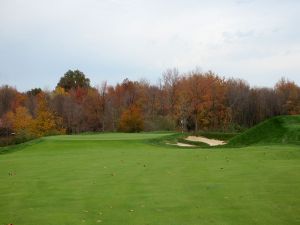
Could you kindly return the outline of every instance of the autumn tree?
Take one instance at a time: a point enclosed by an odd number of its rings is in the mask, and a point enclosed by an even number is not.
[[[177,103],[178,97],[177,93],[178,87],[179,75],[179,71],[175,68],[171,69],[169,69],[164,72],[163,75],[163,89],[164,95],[163,99],[165,100],[165,106],[169,115],[171,120],[174,121],[176,112],[175,111],[175,107]],[[172,128],[175,128],[175,121],[173,125],[174,127]]]
[[[210,99],[211,103],[209,111],[209,116],[210,124],[209,128],[214,130],[221,129],[227,129],[228,126],[230,122],[231,117],[230,113],[230,109],[226,104],[226,97],[225,97],[227,90],[226,84],[224,79],[221,78],[211,72],[206,73],[210,79],[214,81],[211,82],[210,91]]]
[[[119,128],[120,131],[129,132],[139,132],[143,130],[144,126],[144,124],[141,111],[137,106],[132,106],[130,107],[122,113],[122,115],[120,119]]]
[[[22,106],[20,106],[16,108],[15,112],[11,111],[10,111],[5,115],[5,119],[6,127],[7,127],[14,131],[17,136],[22,137],[28,137],[33,136],[34,133],[33,128],[33,120],[31,116],[26,108]]]
[[[56,112],[59,116],[62,116],[65,108],[65,100],[69,95],[70,94],[63,89],[65,88],[60,87],[56,87],[54,91],[52,93],[50,105],[51,109]]]
[[[18,93],[14,88],[7,86],[9,85],[5,85],[0,87],[0,118],[9,111],[13,110],[12,109],[12,106],[15,98]]]
[[[97,90],[100,96],[100,104],[101,118],[102,130],[104,133],[106,126],[106,122],[107,106],[107,83],[105,80]]]
[[[300,89],[295,83],[290,81],[283,78],[275,85],[275,89],[278,94],[279,99],[280,103],[282,106],[282,113],[285,114],[300,114]]]
[[[177,69],[169,69],[164,72],[160,81],[155,86],[146,80],[134,81],[127,79],[115,85],[109,85],[105,82],[97,87],[91,87],[89,79],[80,71],[68,71],[60,80],[55,90],[51,92],[45,92],[38,88],[22,93],[11,87],[7,86],[0,87],[0,128],[4,134],[13,131],[18,135],[23,133],[38,136],[67,132],[68,133],[77,133],[89,131],[115,131],[120,130],[128,132],[135,132],[143,130],[192,130],[196,131],[203,130],[240,130],[254,125],[273,116],[285,114],[300,114],[300,88],[296,83],[283,79],[278,82],[274,88],[253,88],[245,81],[238,79],[225,79],[212,72],[203,72],[197,69],[180,75]]]
[[[122,95],[123,95],[121,86],[118,83],[115,87],[111,86],[110,85],[107,89],[107,106],[106,108],[109,113],[108,115],[109,123],[106,123],[106,126],[110,128],[112,131],[116,131],[118,128],[119,119],[123,110],[123,104]]]
[[[163,123],[162,122],[162,116],[160,113],[160,92],[159,88],[154,85],[150,85],[147,81],[141,81],[139,84],[139,89],[138,87],[139,94],[139,98],[137,102],[137,105],[141,108],[143,112],[144,124],[144,129],[148,131],[155,130],[166,130]]]
[[[237,128],[240,129],[239,127],[245,127],[249,126],[250,111],[249,113],[250,106],[249,99],[250,101],[251,90],[249,85],[246,81],[239,79],[231,79],[233,78],[226,80],[226,88],[225,99],[227,107],[230,109],[230,122],[233,129]]]
[[[106,103],[107,108],[106,108],[110,113],[110,126],[112,130],[117,130],[119,126],[119,121],[121,117],[123,112],[127,110],[132,106],[136,106],[139,98],[138,87],[138,82],[133,82],[128,79],[124,79],[122,83],[118,84],[114,87],[111,86],[107,88]]]
[[[65,129],[62,126],[62,119],[54,114],[54,113],[49,110],[48,104],[46,100],[46,96],[43,94],[39,94],[38,96],[37,115],[33,122],[33,131],[34,135],[38,137],[53,134],[58,134],[65,133]]]
[[[187,80],[188,84],[186,88],[187,88],[188,100],[190,104],[189,110],[194,122],[194,128],[197,132],[200,128],[204,129],[208,127],[210,122],[208,116],[209,110],[211,105],[210,92],[210,86],[214,81],[214,79],[210,79],[209,77],[205,76],[197,71],[192,73],[188,76]]]
[[[63,118],[64,126],[67,130],[67,133],[79,133],[85,131],[84,127],[86,127],[85,125],[84,116],[84,112],[83,105],[78,103],[75,98],[71,95],[69,95],[64,98],[64,101],[63,112],[61,116]]]
[[[175,109],[178,122],[181,130],[188,130],[194,128],[194,126],[189,123],[190,119],[191,107],[191,101],[189,89],[189,80],[185,76],[181,78],[179,82],[178,95],[178,101],[176,105],[175,104]]]
[[[103,114],[102,116],[103,111],[102,100],[100,93],[95,89],[89,89],[89,90],[83,101],[83,107],[84,119],[86,126],[86,130],[95,131],[99,131],[103,128],[102,123]]]
[[[139,96],[138,95],[138,83],[136,82],[130,81],[130,80],[126,78],[122,83],[121,86],[121,90],[123,98],[124,103],[124,107],[126,108],[131,106],[135,104],[136,104],[137,101]]]

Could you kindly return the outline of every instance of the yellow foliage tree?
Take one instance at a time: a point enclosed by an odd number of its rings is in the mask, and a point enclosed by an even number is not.
[[[65,96],[68,94],[63,87],[57,86],[54,91],[54,93],[53,91],[54,96],[60,95]]]
[[[49,110],[45,96],[42,94],[38,96],[38,98],[37,115],[33,122],[33,133],[38,137],[54,134],[60,134],[65,133],[65,129],[61,128],[62,120],[60,117],[58,117],[53,113]]]
[[[28,110],[24,107],[20,106],[16,108],[15,112],[13,112],[11,111],[6,114],[6,120],[10,128],[14,131],[17,136],[32,136],[33,134],[32,130],[33,120],[31,116],[28,112]]]

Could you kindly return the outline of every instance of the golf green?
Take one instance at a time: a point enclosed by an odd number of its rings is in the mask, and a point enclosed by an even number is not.
[[[131,134],[109,133],[92,135],[56,136],[41,139],[16,146],[0,148],[0,178],[0,224],[29,225],[76,225],[80,224],[178,225],[214,224],[219,225],[241,225],[268,224],[273,225],[300,224],[300,145],[284,144],[261,145],[237,148],[182,148],[174,146],[161,145],[148,139],[164,137],[172,133],[153,133]]]

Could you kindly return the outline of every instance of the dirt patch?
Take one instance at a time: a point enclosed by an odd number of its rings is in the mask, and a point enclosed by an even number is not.
[[[186,140],[191,141],[198,142],[202,142],[207,144],[211,146],[214,146],[223,145],[227,143],[221,140],[211,139],[200,136],[190,136],[186,138]]]

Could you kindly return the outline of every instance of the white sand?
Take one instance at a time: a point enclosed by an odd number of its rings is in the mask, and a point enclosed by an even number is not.
[[[188,144],[184,143],[177,142],[176,144],[177,146],[186,147],[195,147],[195,145]]]
[[[178,142],[174,144],[170,143],[166,143],[166,144],[171,145],[183,147],[195,147],[195,145],[194,145],[183,143]]]
[[[227,143],[226,142],[219,140],[214,139],[210,139],[200,136],[190,136],[185,139],[187,140],[197,142],[202,142],[207,144],[211,146],[223,145]]]

